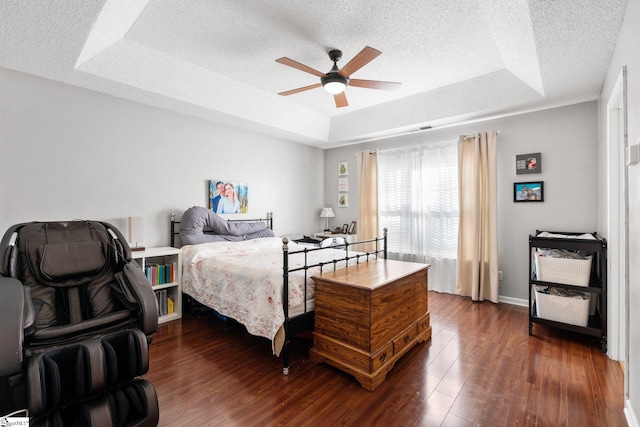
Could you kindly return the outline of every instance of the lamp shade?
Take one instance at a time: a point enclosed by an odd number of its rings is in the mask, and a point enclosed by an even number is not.
[[[325,207],[321,209],[320,217],[325,219],[325,225],[324,230],[327,231],[329,230],[328,220],[330,217],[334,217],[335,215],[332,208],[328,207]]]
[[[320,217],[325,218],[335,217],[335,215],[332,208],[328,207],[326,207],[321,210]]]
[[[137,217],[128,217],[128,239],[132,250],[140,250],[145,249],[140,245],[144,240],[144,217],[139,216]]]

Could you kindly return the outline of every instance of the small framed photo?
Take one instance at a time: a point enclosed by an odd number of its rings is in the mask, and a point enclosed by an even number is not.
[[[342,178],[338,178],[338,191],[341,192],[347,192],[348,190],[348,178],[346,177],[340,177]]]
[[[343,224],[341,231],[342,234],[347,234],[348,232],[348,226],[349,228],[348,224]]]
[[[347,161],[340,161],[338,164],[338,171],[340,176],[347,176],[348,174],[348,166],[349,166]]]
[[[530,182],[520,182],[514,183],[514,192],[513,196],[514,202],[544,202],[544,185],[543,181],[532,181]]]
[[[348,228],[347,233],[347,234],[351,235],[356,233],[356,221],[352,221]]]
[[[344,208],[344,207],[348,207],[348,194],[346,193],[342,194],[338,194],[338,206]]]
[[[516,155],[516,175],[527,174],[532,174],[541,173],[542,171],[541,153],[531,153],[527,154]]]

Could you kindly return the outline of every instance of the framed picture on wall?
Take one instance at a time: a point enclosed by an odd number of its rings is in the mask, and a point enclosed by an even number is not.
[[[342,194],[338,194],[338,206],[341,207],[348,207],[348,194],[346,193]]]
[[[544,202],[544,181],[532,181],[530,182],[520,182],[514,183],[513,194],[514,202]]]
[[[338,191],[341,192],[347,192],[348,190],[348,178],[346,177],[342,177],[338,178]]]
[[[246,183],[221,179],[210,179],[209,183],[208,206],[214,213],[223,214],[244,213],[248,213],[248,184]]]
[[[516,155],[516,175],[525,174],[532,174],[541,173],[542,169],[541,153],[532,153],[526,154]]]
[[[340,176],[344,176],[348,175],[348,173],[349,165],[347,161],[340,161],[338,164],[338,171]]]

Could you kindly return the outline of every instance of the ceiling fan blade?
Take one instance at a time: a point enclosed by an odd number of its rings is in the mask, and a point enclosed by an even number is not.
[[[317,84],[310,85],[308,86],[302,87],[279,93],[278,94],[283,96],[287,96],[290,95],[309,90],[317,88],[322,87],[321,83],[317,83]]]
[[[343,67],[342,67],[339,72],[343,77],[348,77],[381,54],[382,52],[368,46],[366,46],[354,57]]]
[[[402,84],[397,82],[379,81],[371,80],[353,79],[349,79],[349,86],[359,87],[372,89],[391,90],[397,90]]]
[[[344,107],[348,106],[348,104],[345,93],[341,92],[337,94],[334,94],[334,98],[337,109],[338,108]]]
[[[292,67],[297,69],[314,75],[320,77],[324,77],[326,74],[319,71],[298,62],[285,57],[276,60],[276,62]]]

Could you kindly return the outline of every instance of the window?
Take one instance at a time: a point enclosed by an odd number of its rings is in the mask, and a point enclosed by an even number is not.
[[[388,248],[390,257],[403,260],[421,262],[432,264],[430,272],[430,288],[450,292],[455,292],[456,283],[458,226],[459,218],[457,140],[443,143],[378,151],[378,201],[379,227],[388,229]]]

